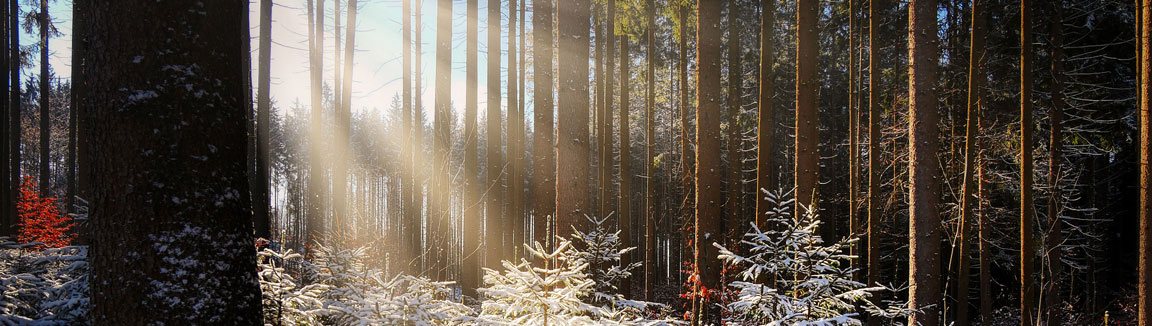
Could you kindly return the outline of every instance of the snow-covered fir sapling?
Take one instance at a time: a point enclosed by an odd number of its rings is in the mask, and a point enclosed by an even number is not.
[[[457,325],[471,320],[472,310],[454,301],[452,282],[434,282],[422,277],[399,275],[387,280],[381,270],[368,267],[368,247],[345,249],[317,245],[317,255],[313,267],[314,279],[329,286],[321,297],[327,312],[319,319],[325,324],[346,325]]]
[[[87,246],[73,246],[40,250],[29,250],[39,244],[18,244],[0,237],[0,325],[87,325],[89,306],[89,266],[87,262]]]
[[[328,286],[324,284],[310,284],[301,286],[291,272],[287,272],[285,267],[291,262],[301,260],[303,256],[288,249],[274,250],[266,248],[258,252],[258,265],[265,324],[274,326],[289,325],[319,325],[319,316],[324,311],[321,299]]]
[[[794,218],[789,207],[794,204],[789,193],[781,191],[771,192],[764,191],[766,198],[773,206],[763,218],[765,230],[754,224],[741,243],[751,249],[745,254],[738,254],[718,244],[713,244],[720,249],[719,258],[729,265],[738,265],[744,269],[738,274],[739,279],[728,284],[737,292],[737,299],[725,307],[732,311],[735,321],[771,325],[860,325],[860,317],[856,312],[856,304],[872,306],[866,299],[875,291],[882,291],[883,287],[869,287],[865,284],[852,280],[854,269],[846,265],[851,257],[845,253],[850,244],[859,240],[853,236],[827,245],[817,233],[821,221],[812,207],[800,207],[804,214]]]
[[[484,281],[487,286],[478,290],[486,297],[481,306],[481,311],[478,321],[482,324],[503,325],[507,324],[524,325],[591,325],[603,309],[582,300],[593,292],[595,284],[585,272],[589,264],[581,258],[569,240],[559,239],[557,246],[554,250],[545,249],[538,241],[527,248],[530,254],[544,261],[550,261],[555,267],[551,268],[533,267],[523,258],[517,265],[503,260],[504,273],[485,267]]]
[[[619,229],[610,228],[607,222],[611,215],[601,218],[584,216],[590,223],[589,232],[582,232],[574,228],[572,236],[577,256],[589,264],[587,271],[588,276],[594,283],[592,292],[589,298],[589,302],[610,310],[621,310],[622,314],[642,315],[648,308],[667,308],[660,304],[628,299],[621,295],[617,285],[632,276],[632,271],[643,265],[639,261],[623,266],[621,257],[636,249],[634,247],[622,248]]]

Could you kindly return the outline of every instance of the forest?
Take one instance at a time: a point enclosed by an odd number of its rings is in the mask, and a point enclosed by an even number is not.
[[[1152,0],[202,0],[0,0],[0,6],[0,268],[0,325],[923,325],[1135,325],[1152,325]]]

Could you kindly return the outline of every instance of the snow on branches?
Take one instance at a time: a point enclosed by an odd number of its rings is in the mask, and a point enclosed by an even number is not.
[[[720,251],[719,258],[729,265],[736,265],[743,268],[738,275],[739,279],[728,284],[737,291],[737,299],[726,306],[741,321],[772,325],[860,325],[860,317],[855,311],[857,304],[871,306],[867,299],[873,292],[883,290],[883,287],[869,287],[852,279],[855,269],[845,265],[852,257],[844,253],[851,244],[859,240],[855,237],[846,238],[834,243],[826,244],[816,231],[821,222],[815,211],[809,207],[801,207],[804,215],[793,218],[789,205],[795,205],[788,192],[765,192],[766,198],[773,205],[764,218],[766,230],[752,224],[752,231],[746,234],[741,242],[750,249],[746,255],[738,254],[718,244],[714,244]]]

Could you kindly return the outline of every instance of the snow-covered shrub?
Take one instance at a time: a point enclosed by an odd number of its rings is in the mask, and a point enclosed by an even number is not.
[[[789,208],[794,202],[786,192],[765,192],[766,198],[776,205],[763,216],[767,229],[762,231],[755,224],[741,242],[751,249],[743,256],[714,243],[720,250],[719,258],[727,264],[744,268],[738,275],[739,279],[728,284],[737,292],[737,298],[725,307],[733,312],[738,321],[772,325],[857,325],[861,323],[855,309],[855,304],[869,304],[866,299],[873,292],[884,288],[872,287],[852,280],[853,268],[845,266],[851,257],[845,253],[849,245],[859,239],[847,238],[827,245],[817,232],[821,221],[810,207],[801,207],[805,214],[794,219]]]
[[[591,227],[588,232],[582,232],[574,229],[572,236],[575,242],[576,256],[589,264],[587,272],[589,279],[593,281],[592,291],[590,301],[599,305],[606,306],[619,299],[623,299],[618,290],[617,285],[623,280],[631,276],[631,271],[641,266],[639,262],[633,263],[626,266],[621,266],[621,257],[636,247],[621,248],[620,231],[609,231],[605,225],[608,217],[600,218],[585,216]]]
[[[325,313],[319,318],[324,324],[347,325],[383,325],[400,324],[423,325],[456,325],[467,321],[472,313],[467,307],[452,300],[454,293],[450,286],[452,282],[434,282],[425,278],[406,275],[399,275],[386,280],[381,270],[368,267],[369,247],[349,248],[338,248],[318,245],[314,264],[305,264],[315,282],[326,285],[326,289],[321,296]]]
[[[603,309],[582,300],[593,292],[595,284],[585,272],[588,265],[573,248],[570,241],[561,240],[555,250],[548,251],[538,242],[527,248],[530,253],[541,260],[553,262],[554,268],[535,267],[522,258],[519,264],[503,261],[504,273],[485,268],[484,281],[488,286],[478,291],[487,297],[483,302],[478,320],[481,324],[504,325],[592,325]]]
[[[592,292],[587,300],[603,308],[613,316],[618,316],[624,319],[632,319],[644,315],[648,309],[662,309],[668,307],[661,304],[628,299],[619,293],[618,285],[624,280],[632,276],[632,271],[641,266],[641,262],[634,262],[626,266],[622,265],[622,256],[634,250],[636,247],[621,248],[620,231],[610,228],[606,223],[610,215],[603,218],[585,217],[590,223],[590,229],[587,233],[574,229],[571,237],[574,243],[573,248],[577,257],[590,265],[585,272],[593,283]]]
[[[353,321],[352,325],[462,325],[472,320],[473,311],[466,306],[451,300],[453,293],[450,282],[434,282],[425,278],[400,274],[386,281],[380,279],[380,273],[372,277],[370,285],[364,293],[355,293],[356,297],[349,297],[345,302],[356,302],[356,304],[338,305],[333,308],[345,316],[345,320]]]
[[[86,325],[89,310],[87,248],[82,246],[76,246],[35,250],[31,249],[43,245],[39,243],[17,244],[0,237],[0,325]]]
[[[291,272],[287,272],[285,266],[291,262],[301,260],[301,255],[289,249],[275,250],[266,248],[258,253],[258,264],[265,325],[319,325],[317,317],[323,310],[323,302],[319,299],[329,287],[324,284],[312,284],[301,286]]]

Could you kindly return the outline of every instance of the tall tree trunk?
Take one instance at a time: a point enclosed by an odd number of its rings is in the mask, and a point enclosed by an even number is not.
[[[434,167],[435,189],[431,193],[437,205],[431,217],[436,219],[428,224],[434,229],[432,248],[435,268],[433,275],[441,280],[447,280],[449,233],[448,225],[451,217],[448,182],[451,173],[449,161],[451,157],[451,125],[450,120],[451,101],[452,17],[452,0],[437,0],[436,39],[435,106],[434,158],[433,163]],[[349,42],[353,41],[350,35]]]
[[[857,175],[859,170],[859,145],[858,140],[859,118],[859,109],[856,104],[859,98],[856,86],[856,79],[860,78],[858,70],[859,60],[856,55],[856,48],[859,44],[856,38],[856,13],[855,0],[848,0],[848,15],[849,19],[848,34],[849,75],[848,82],[848,116],[849,149],[848,154],[849,158],[848,171],[849,182],[848,199],[848,210],[849,230],[848,234],[854,236],[860,233],[857,200],[857,194],[859,187],[859,180]],[[859,243],[852,243],[849,248],[850,256],[857,257],[852,260],[851,267],[858,269],[852,276],[854,280],[862,280],[862,270],[859,265]]]
[[[253,204],[255,237],[271,239],[270,194],[270,173],[271,169],[270,152],[270,125],[271,121],[270,104],[270,57],[272,0],[260,0],[260,23],[257,98],[257,139],[256,188],[253,192]]]
[[[40,147],[39,174],[40,193],[42,197],[49,197],[51,186],[51,172],[50,168],[51,156],[50,146],[51,140],[51,116],[50,101],[51,87],[48,57],[49,27],[48,0],[41,0],[38,16],[40,41],[40,69],[39,92],[39,104],[40,112],[39,117],[40,127],[39,133],[40,137],[39,142]]]
[[[481,191],[478,187],[478,138],[477,121],[478,99],[478,0],[466,0],[466,48],[465,53],[466,69],[465,73],[466,81],[464,124],[464,152],[463,165],[464,170],[463,199],[464,211],[462,227],[463,245],[463,264],[460,274],[462,292],[465,297],[477,298],[476,288],[480,285],[481,274],[480,265],[480,233],[476,231],[482,229],[481,216],[482,202],[480,201]]]
[[[20,80],[20,71],[22,63],[19,36],[20,32],[18,20],[19,12],[19,0],[9,0],[9,6],[8,25],[10,29],[8,37],[10,50],[9,59],[9,70],[10,92],[8,100],[9,112],[9,125],[7,131],[10,138],[10,161],[11,185],[8,200],[15,204],[15,196],[19,193],[20,181],[22,177],[21,168],[22,108]],[[15,205],[10,205],[7,212],[15,225],[19,219]],[[15,236],[16,229],[14,225],[9,233],[3,234]],[[86,176],[80,177],[86,180]]]
[[[417,212],[417,219],[413,221],[416,232],[409,235],[413,237],[412,241],[419,250],[418,259],[412,262],[421,270],[421,274],[428,273],[429,247],[427,242],[422,242],[423,234],[429,231],[428,217],[432,215],[433,209],[424,199],[425,187],[432,189],[432,185],[424,186],[427,179],[427,162],[431,159],[423,155],[425,147],[423,134],[425,125],[423,121],[424,116],[423,112],[422,65],[422,16],[423,0],[415,2],[414,41],[414,77],[413,122],[414,126],[412,132],[414,140],[411,144],[414,157],[411,165],[415,179],[413,198]],[[428,194],[431,196],[431,189]]]
[[[1152,45],[1149,41],[1152,37],[1152,0],[1142,0],[1139,7],[1142,22],[1140,32],[1140,133],[1140,206],[1139,239],[1140,243],[1139,254],[1139,284],[1137,285],[1139,294],[1138,313],[1139,326],[1152,325],[1152,99],[1148,95],[1152,90],[1152,85],[1149,81],[1152,77]]]
[[[104,45],[85,53],[85,74],[93,88],[84,99],[86,108],[79,117],[93,126],[83,138],[91,140],[93,194],[92,205],[92,322],[101,325],[138,325],[147,323],[256,325],[262,320],[252,235],[251,204],[246,173],[246,113],[250,108],[246,100],[243,42],[245,2],[216,2],[212,5],[195,6],[190,3],[142,1],[120,2],[86,1],[85,7],[91,19],[77,29],[103,31],[89,35],[92,43]],[[140,31],[157,31],[154,37],[171,41],[139,42]],[[156,294],[185,303],[172,306],[169,300],[155,300]],[[211,17],[232,17],[206,21],[201,14]],[[162,53],[140,59],[139,53]],[[167,19],[135,19],[139,17],[163,17]],[[199,92],[214,94],[201,99]],[[190,154],[201,160],[186,160]],[[163,69],[174,66],[189,69]]]
[[[504,168],[501,158],[501,141],[502,125],[500,108],[501,104],[500,65],[500,27],[501,15],[500,10],[501,0],[489,0],[487,22],[488,37],[487,46],[488,50],[487,57],[487,80],[486,151],[486,187],[482,191],[486,198],[485,239],[486,254],[485,267],[499,269],[503,251],[502,242],[502,230],[506,227],[503,223],[502,204],[502,191],[501,178]]]
[[[1059,185],[1062,172],[1062,124],[1064,104],[1063,93],[1063,37],[1062,32],[1063,4],[1062,0],[1056,0],[1052,4],[1055,13],[1050,23],[1051,59],[1051,111],[1050,115],[1049,170],[1048,226],[1046,230],[1046,257],[1049,265],[1044,269],[1046,286],[1043,312],[1046,316],[1045,321],[1047,325],[1062,325],[1062,312],[1060,308],[1062,300],[1062,278],[1063,270],[1061,245],[1063,241],[1061,219],[1060,220],[1062,193]]]
[[[966,326],[970,324],[969,309],[969,275],[970,271],[969,258],[971,231],[970,225],[973,221],[975,205],[980,199],[975,192],[977,186],[974,177],[977,168],[979,120],[982,111],[983,99],[982,93],[986,77],[983,71],[985,52],[984,46],[983,3],[979,0],[973,0],[971,10],[972,19],[969,64],[968,96],[964,158],[964,168],[961,204],[962,211],[959,230],[959,250],[956,317],[957,325]],[[987,268],[981,263],[981,269]]]
[[[698,9],[697,26],[697,67],[698,93],[697,130],[696,209],[695,258],[702,288],[712,291],[720,288],[720,262],[716,260],[717,250],[712,244],[722,240],[724,229],[724,219],[721,199],[719,195],[722,187],[722,178],[717,168],[721,164],[720,131],[720,113],[719,102],[722,96],[720,80],[721,62],[720,49],[721,31],[718,25],[721,17],[721,1],[698,0],[697,5]],[[707,308],[702,308],[705,321],[714,322],[719,320],[718,314],[709,312]],[[698,307],[710,307],[707,299]]]
[[[775,191],[779,187],[776,183],[776,169],[772,162],[774,146],[773,136],[775,131],[774,110],[775,82],[774,67],[776,60],[774,49],[776,0],[763,0],[761,4],[760,57],[759,68],[759,86],[757,138],[757,187],[755,191],[756,205],[755,224],[761,228],[767,227],[762,218],[766,215],[772,204],[767,199],[762,190]]]
[[[315,8],[312,5],[312,0],[308,0],[309,31],[310,49],[310,81],[311,95],[310,139],[311,147],[309,155],[310,165],[309,170],[308,201],[309,211],[307,217],[307,245],[312,246],[318,243],[325,233],[325,218],[324,200],[327,187],[323,154],[323,111],[321,91],[322,87],[323,25],[323,0],[318,1]]]
[[[15,198],[12,185],[18,182],[11,178],[10,172],[11,166],[7,164],[0,164],[0,236],[6,236],[15,235],[18,222],[18,216],[14,214]],[[0,78],[0,105],[4,106],[4,111],[0,113],[0,157],[6,160],[10,158],[10,139],[12,135],[8,112],[14,110],[14,106],[9,106],[9,79],[5,76]],[[0,44],[4,45],[0,56],[0,72],[7,72],[10,68],[8,35],[15,29],[8,25],[8,6],[0,3]],[[72,94],[70,110],[70,133],[74,136],[75,126],[75,107],[76,97]],[[70,190],[68,199],[66,200],[67,208],[71,210],[74,180],[74,175],[70,169],[69,180]],[[79,10],[74,3],[73,18],[82,19]],[[81,49],[77,45],[83,37],[74,37],[73,49]],[[70,137],[70,154],[74,154],[74,137]],[[75,67],[79,67],[80,60],[74,55],[72,60]],[[70,156],[71,160],[75,156]]]
[[[681,186],[684,190],[681,203],[683,223],[680,227],[681,231],[681,245],[679,249],[681,257],[694,255],[694,249],[688,246],[694,236],[691,226],[694,220],[695,206],[695,194],[694,159],[692,138],[690,134],[691,124],[690,112],[694,111],[695,107],[689,104],[688,77],[688,59],[689,55],[688,42],[689,37],[687,26],[690,22],[689,16],[691,11],[689,9],[690,3],[682,1],[676,9],[679,22],[679,38],[678,42],[679,54],[677,62],[677,69],[679,85],[680,116],[681,134],[680,141],[681,169],[682,173]],[[694,311],[695,299],[688,305]]]
[[[342,65],[341,58],[341,15],[342,9],[341,4],[341,0],[333,0],[334,10],[333,16],[334,22],[333,34],[334,46],[334,54],[333,58],[334,62],[333,99],[333,104],[334,108],[340,108],[342,105],[342,93],[343,80],[341,74]]]
[[[555,202],[556,198],[554,122],[553,81],[553,36],[552,31],[554,6],[552,0],[536,0],[532,2],[533,8],[533,98],[534,108],[533,169],[534,229],[533,240],[549,245],[554,237],[547,235],[548,228],[555,225],[551,223],[555,215]]]
[[[651,301],[654,288],[654,282],[655,242],[655,223],[656,215],[654,202],[655,198],[655,183],[654,150],[655,142],[654,137],[655,83],[654,79],[655,55],[654,31],[655,27],[655,4],[653,0],[647,0],[645,6],[646,27],[645,32],[647,47],[646,61],[647,65],[646,76],[646,104],[645,110],[646,130],[645,134],[646,144],[645,189],[646,193],[645,200],[645,216],[644,223],[645,227],[644,264],[645,268],[644,285],[644,296],[646,301]]]
[[[528,253],[521,247],[531,244],[528,233],[529,223],[527,213],[528,209],[525,196],[525,184],[528,178],[527,167],[530,163],[526,154],[527,139],[525,119],[526,89],[526,79],[527,75],[526,62],[527,45],[526,40],[526,22],[527,0],[521,0],[519,7],[520,14],[519,21],[519,33],[520,37],[518,87],[518,132],[516,133],[518,146],[517,162],[519,173],[518,184],[515,185],[517,197],[515,206],[518,210],[516,223],[517,237],[517,258]]]
[[[1020,294],[1021,326],[1028,326],[1035,325],[1034,318],[1035,297],[1033,279],[1034,250],[1033,241],[1033,230],[1034,206],[1032,193],[1033,181],[1033,144],[1032,137],[1033,123],[1031,98],[1032,86],[1032,79],[1031,10],[1030,0],[1020,0],[1020,109],[1021,129],[1020,172],[1021,176],[1020,213]]]
[[[585,0],[558,1],[557,19],[559,50],[559,107],[556,168],[557,174],[557,215],[556,228],[558,235],[571,230],[574,225],[579,225],[584,215],[590,213],[588,194],[589,139],[588,84],[587,78],[588,64],[590,0]]]
[[[349,0],[348,15],[348,51],[343,51],[346,57],[342,67],[340,58],[340,27],[339,23],[340,9],[340,0],[334,0],[335,23],[334,28],[335,51],[334,82],[335,87],[333,97],[335,138],[331,146],[334,150],[333,165],[332,203],[335,214],[332,221],[335,233],[344,239],[353,239],[352,226],[350,213],[349,176],[351,139],[350,137],[351,123],[349,87],[340,87],[351,85],[350,78],[352,64],[354,23],[354,16],[353,0]],[[344,76],[339,72],[344,68]]]
[[[879,91],[882,86],[882,73],[879,66],[879,54],[877,42],[881,18],[879,14],[883,9],[879,8],[881,0],[869,0],[868,27],[869,59],[868,114],[869,118],[868,137],[868,187],[866,235],[867,239],[867,258],[866,256],[868,284],[875,285],[881,283],[880,266],[880,225],[882,218],[880,169],[882,169],[880,160],[881,148],[880,140],[881,134],[881,111],[879,97]],[[876,317],[868,317],[868,326],[880,326],[881,319]]]
[[[743,169],[741,150],[742,138],[741,116],[742,107],[743,73],[741,60],[742,54],[740,19],[738,4],[737,0],[728,0],[728,27],[729,31],[728,42],[728,100],[727,153],[729,162],[728,189],[728,215],[729,227],[726,231],[724,241],[743,233],[741,231],[748,225],[741,221],[745,219],[741,211],[744,205],[742,201]]]
[[[517,0],[508,0],[508,7],[508,61],[507,70],[508,74],[507,87],[508,102],[507,107],[508,120],[507,151],[509,172],[507,181],[508,185],[508,192],[509,210],[505,227],[505,257],[510,260],[518,258],[519,238],[521,234],[522,214],[521,198],[522,194],[522,171],[523,153],[519,139],[523,132],[524,119],[519,111],[518,94],[516,24],[517,16]]]
[[[819,84],[816,66],[819,53],[818,32],[819,4],[817,0],[797,0],[797,22],[796,88],[795,145],[795,194],[797,201],[795,216],[801,216],[805,209],[812,209],[815,204],[818,180],[817,175],[819,169],[818,136],[818,94]]]
[[[607,9],[606,2],[593,3],[593,22],[595,67],[593,69],[593,78],[595,82],[593,94],[594,103],[592,116],[593,118],[592,135],[596,152],[595,160],[597,165],[594,177],[597,182],[589,187],[595,188],[591,205],[595,205],[591,215],[602,217],[607,214],[605,209],[607,200],[604,190],[607,186],[607,166],[605,162],[603,150],[606,146],[607,140],[604,121],[608,118],[604,114],[605,108],[606,88],[605,77],[606,73],[605,56],[605,50],[607,30],[605,22]]]
[[[600,140],[599,148],[601,167],[600,173],[601,185],[600,192],[601,204],[600,211],[602,216],[606,216],[614,211],[613,206],[617,202],[610,200],[611,194],[610,189],[613,152],[612,145],[612,119],[615,85],[615,77],[616,41],[615,24],[616,0],[607,0],[606,12],[607,18],[605,33],[606,63],[604,76],[605,82],[601,127],[603,136]]]
[[[403,36],[402,65],[402,115],[403,141],[401,145],[401,166],[403,214],[400,234],[404,244],[404,254],[400,256],[400,266],[404,266],[408,272],[413,273],[417,271],[413,266],[421,251],[419,238],[420,226],[420,208],[416,201],[416,176],[415,169],[412,165],[416,156],[413,144],[417,142],[413,132],[415,128],[413,104],[412,77],[412,7],[411,0],[402,0],[402,32]]]
[[[935,326],[939,324],[941,297],[939,258],[941,254],[940,247],[939,180],[942,176],[937,155],[938,135],[938,121],[936,85],[937,47],[937,2],[933,0],[913,0],[909,5],[909,116],[909,214],[909,283],[909,308],[920,310],[909,317],[909,325]]]
[[[629,36],[621,35],[619,40],[620,46],[619,54],[620,74],[619,147],[620,154],[619,171],[619,200],[618,204],[619,216],[619,227],[621,231],[621,247],[626,248],[633,247],[633,233],[631,228],[633,219],[631,200],[632,191],[631,187],[633,174],[631,166],[632,159],[630,137],[631,83],[631,61]],[[620,286],[625,297],[631,297],[631,279],[623,279]],[[621,265],[626,266],[632,262],[633,252],[628,252],[621,255]]]

